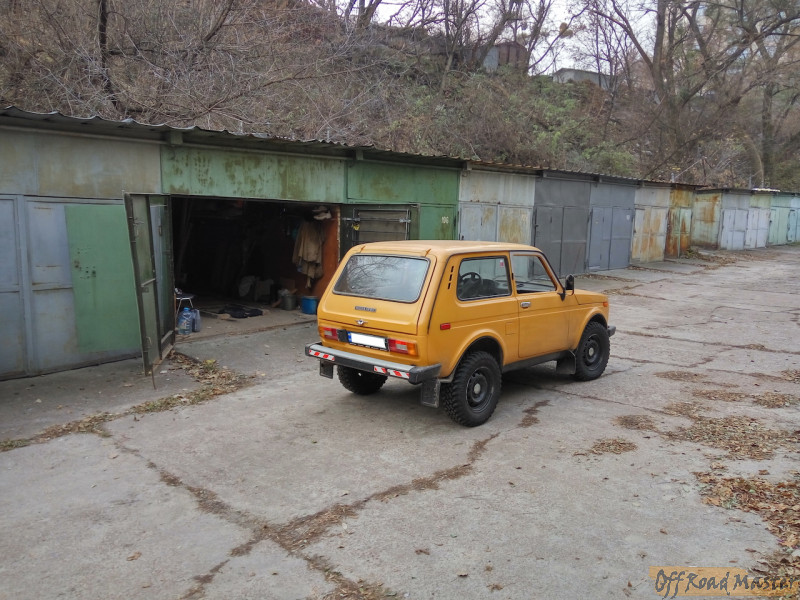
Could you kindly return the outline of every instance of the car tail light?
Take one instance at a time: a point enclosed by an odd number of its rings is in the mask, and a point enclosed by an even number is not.
[[[329,339],[336,340],[338,339],[338,329],[334,327],[321,327],[320,329],[321,337],[325,339]]]
[[[417,346],[415,342],[400,340],[389,338],[388,341],[388,348],[390,352],[393,352],[413,356],[417,356]]]

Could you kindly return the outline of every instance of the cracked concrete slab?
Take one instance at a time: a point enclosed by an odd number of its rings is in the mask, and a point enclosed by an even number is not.
[[[203,595],[208,598],[235,598],[239,600],[302,600],[308,598],[322,598],[334,591],[335,586],[326,580],[323,573],[310,567],[306,560],[288,555],[285,550],[272,541],[261,541],[247,554],[230,558],[215,574],[212,580],[203,588]]]
[[[563,398],[537,410],[538,423],[509,430],[490,442],[471,473],[424,494],[410,493],[385,504],[368,504],[357,514],[305,551],[328,556],[350,577],[380,578],[391,590],[402,590],[412,598],[580,598],[621,598],[628,589],[632,598],[654,597],[646,566],[677,561],[681,564],[747,564],[753,557],[744,549],[770,543],[759,519],[750,514],[733,524],[725,513],[701,506],[696,483],[686,470],[705,468],[707,458],[695,446],[667,442],[648,432],[630,432],[613,425],[613,418],[627,413],[626,406],[593,403],[577,398]],[[639,448],[623,455],[594,455],[588,450],[595,439],[621,435],[632,439]]]
[[[130,359],[122,361],[34,377],[0,382],[0,440],[29,437],[51,426],[77,420],[103,412],[121,412],[137,404],[159,397],[186,392],[198,388],[199,384],[182,370],[174,368],[167,363],[157,370],[152,378],[142,376],[142,359]]]
[[[707,362],[719,351],[719,347],[710,347],[702,342],[676,340],[663,337],[640,335],[628,335],[622,332],[615,342],[626,335],[625,344],[615,344],[619,357],[635,360],[655,362],[666,365],[671,365],[683,367],[689,367]]]
[[[107,599],[154,598],[175,599],[196,584],[196,579],[227,559],[229,549],[247,540],[248,532],[198,508],[192,496],[182,488],[165,484],[143,458],[121,450],[112,439],[88,435],[72,435],[50,442],[0,454],[3,509],[0,513],[0,599],[73,597]]]
[[[800,355],[774,351],[766,352],[756,349],[738,349],[722,350],[706,363],[706,368],[724,371],[729,371],[766,379],[773,378],[779,381],[783,372],[797,367],[800,360]]]
[[[299,322],[293,325],[280,326],[264,331],[256,331],[234,336],[191,338],[180,345],[181,351],[199,360],[219,360],[223,367],[233,366],[240,373],[273,379],[294,373],[307,365],[307,360],[303,353],[303,345],[298,341],[314,338],[317,334],[316,322],[309,322],[307,314],[305,319],[296,318]]]
[[[427,410],[418,403],[417,390],[399,381],[391,381],[380,394],[369,398],[353,395],[306,372],[284,378],[278,385],[253,387],[225,397],[212,404],[138,417],[127,417],[109,424],[108,429],[121,443],[179,477],[186,484],[203,488],[212,486],[225,502],[277,524],[323,509],[333,503],[354,501],[437,469],[464,461],[472,440],[487,434],[485,430],[456,430],[443,413]]]
[[[178,348],[201,360],[213,359],[250,377],[249,386],[188,406],[124,416],[103,423],[91,433],[30,440],[27,447],[6,446],[0,457],[0,599],[56,597],[107,598],[350,598],[655,598],[648,570],[653,564],[752,568],[780,549],[779,542],[757,514],[704,503],[705,485],[693,474],[713,470],[716,475],[759,477],[778,483],[795,481],[799,458],[789,436],[769,458],[738,457],[703,438],[677,435],[697,425],[731,417],[788,436],[798,428],[800,357],[794,341],[800,316],[795,292],[800,248],[790,248],[686,273],[626,270],[618,278],[586,277],[593,290],[621,286],[611,300],[612,321],[618,328],[606,374],[593,382],[576,382],[547,365],[505,374],[501,401],[491,421],[476,429],[459,428],[440,411],[419,406],[417,388],[391,380],[378,395],[358,398],[318,375],[316,364],[298,355],[315,330],[306,323],[256,333],[185,341]],[[51,389],[37,377],[34,395],[83,406],[86,381],[108,396],[115,412],[163,393],[148,394],[149,378],[124,388],[126,369],[110,370]],[[0,409],[2,428],[30,436],[62,414],[54,403],[48,420],[28,409],[27,400]],[[188,375],[167,371],[176,388],[196,384]],[[0,381],[0,397],[17,388]]]

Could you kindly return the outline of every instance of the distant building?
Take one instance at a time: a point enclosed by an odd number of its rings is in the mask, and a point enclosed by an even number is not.
[[[483,62],[483,68],[489,72],[494,72],[500,67],[508,65],[521,70],[527,70],[529,62],[529,54],[527,49],[523,45],[516,42],[501,42],[490,48]]]
[[[588,81],[598,86],[607,91],[611,86],[610,77],[604,74],[585,70],[570,68],[562,68],[555,72],[552,77],[553,81],[557,83],[579,82]]]

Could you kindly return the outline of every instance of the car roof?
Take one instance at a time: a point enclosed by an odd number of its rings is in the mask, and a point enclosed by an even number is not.
[[[399,241],[373,242],[354,246],[353,252],[375,253],[382,252],[417,254],[421,255],[434,254],[440,256],[454,254],[491,251],[527,251],[538,250],[537,248],[527,245],[515,243],[461,240],[407,240]]]

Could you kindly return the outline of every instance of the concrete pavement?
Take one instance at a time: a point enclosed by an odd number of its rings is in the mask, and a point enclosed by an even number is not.
[[[704,501],[711,490],[695,473],[796,484],[800,353],[796,341],[800,325],[800,246],[724,255],[733,262],[675,261],[578,278],[578,286],[611,292],[611,316],[618,329],[606,375],[593,382],[576,383],[547,365],[506,375],[499,408],[487,425],[469,430],[453,424],[442,412],[419,406],[416,388],[392,380],[375,397],[357,397],[317,374],[316,364],[302,357],[302,344],[317,336],[313,324],[299,323],[244,335],[189,339],[178,350],[203,361],[211,359],[243,376],[237,390],[162,411],[125,412],[149,398],[213,388],[214,379],[197,381],[178,365],[166,366],[152,382],[135,380],[133,363],[123,362],[64,375],[0,383],[1,438],[35,442],[0,453],[0,599],[37,598],[578,598],[657,598],[647,569],[655,564],[764,568],[782,548],[766,516]],[[87,433],[60,435],[43,442],[35,437],[44,426],[87,416],[94,410],[118,413]],[[50,397],[59,399],[46,413],[36,412]]]

